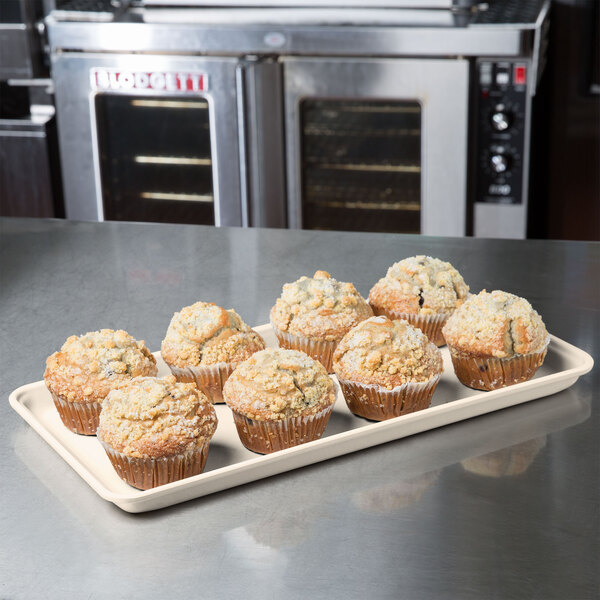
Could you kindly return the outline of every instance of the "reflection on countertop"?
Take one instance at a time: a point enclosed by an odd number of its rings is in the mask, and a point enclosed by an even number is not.
[[[464,469],[474,474],[486,477],[500,477],[520,475],[526,472],[529,467],[542,449],[546,446],[546,436],[541,436],[509,447],[479,456],[465,459],[461,463]]]
[[[497,476],[522,474],[538,454],[543,451],[548,435],[584,422],[591,415],[591,398],[566,390],[560,394],[531,402],[360,452],[361,461],[355,460],[357,453],[304,468],[298,472],[310,474],[311,485],[307,486],[302,477],[284,474],[251,484],[256,509],[242,514],[219,511],[212,517],[228,524],[228,530],[244,527],[258,543],[275,547],[298,544],[307,537],[312,523],[325,518],[340,497],[350,497],[354,506],[362,511],[374,513],[392,512],[421,501],[427,488],[434,487],[442,468],[459,463],[470,471]],[[73,500],[74,495],[69,491],[71,486],[87,486],[76,476],[65,481],[54,476],[52,463],[61,460],[58,456],[38,451],[42,442],[35,432],[27,428],[18,430],[13,436],[13,446],[16,454],[33,475],[42,482],[81,527],[89,529],[93,537],[112,545],[135,545],[135,536],[131,537],[131,528],[137,524],[125,515],[121,517],[124,527],[116,529],[107,529],[101,526],[101,520],[89,517],[85,508]],[[219,504],[219,497],[245,493],[243,486],[238,492],[231,490],[147,514],[156,515],[168,513],[174,518],[182,517],[196,503]],[[260,506],[267,506],[278,493],[281,497],[281,509],[264,514]],[[190,523],[190,534],[197,528],[199,534],[205,525]],[[151,521],[146,521],[147,527],[154,528]],[[110,510],[121,512],[111,505]]]

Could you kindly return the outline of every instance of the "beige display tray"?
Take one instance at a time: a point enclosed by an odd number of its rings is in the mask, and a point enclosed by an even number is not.
[[[490,392],[482,392],[465,387],[455,377],[448,350],[443,347],[444,372],[429,408],[418,412],[377,423],[353,415],[347,408],[340,391],[324,436],[319,440],[264,456],[258,455],[244,448],[239,440],[230,411],[225,405],[215,405],[219,424],[211,443],[207,464],[202,474],[145,491],[134,489],[119,478],[100,444],[95,437],[74,434],[64,427],[43,381],[34,382],[20,387],[11,393],[9,400],[11,405],[74,470],[102,497],[126,511],[135,513],[158,509],[328,459],[553,394],[570,387],[580,376],[592,370],[593,360],[589,354],[551,335],[547,358],[533,379],[523,383]],[[255,328],[270,346],[278,346],[270,325],[263,325]],[[156,352],[159,376],[169,374],[168,368]]]

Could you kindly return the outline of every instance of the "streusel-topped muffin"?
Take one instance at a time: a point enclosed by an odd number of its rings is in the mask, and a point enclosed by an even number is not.
[[[463,303],[469,294],[469,288],[457,270],[449,263],[429,256],[419,255],[402,260],[389,267],[387,274],[374,285],[369,294],[369,302],[376,315],[385,315],[392,319],[405,319],[425,332],[436,345],[441,346],[445,344],[441,331],[442,326],[455,309]]]
[[[317,271],[313,277],[303,277],[292,283],[284,284],[281,296],[271,310],[270,319],[281,347],[300,350],[322,362],[328,372],[332,372],[333,353],[340,339],[353,327],[373,314],[368,304],[351,283],[337,281],[324,271]]]
[[[101,414],[97,435],[119,476],[135,488],[146,489],[201,473],[207,458],[209,442],[217,428],[217,419],[215,411],[207,397],[192,383],[177,383],[175,377],[169,376],[161,379],[152,377],[138,378],[112,391],[106,399]]]
[[[60,350],[47,358],[44,380],[53,398],[56,407],[65,426],[76,433],[95,434],[102,403],[105,398],[112,389],[134,377],[157,375],[156,360],[146,347],[144,341],[138,341],[123,330],[102,329],[79,336],[70,336]]]
[[[403,320],[391,320],[384,316],[377,316],[362,322],[343,338],[334,354],[334,368],[349,408],[353,413],[375,420],[383,420],[425,408],[429,405],[443,369],[441,353],[422,331]]]
[[[542,364],[547,351],[549,336],[541,317],[526,299],[498,290],[490,292],[484,290],[478,294],[470,297],[448,320],[443,330],[450,352],[457,377],[463,384],[477,389],[490,390],[528,380]]]
[[[265,344],[261,336],[249,327],[233,309],[226,310],[213,303],[197,302],[174,313],[161,347],[161,355],[179,382],[195,382],[213,403],[222,402],[222,388],[227,378],[237,365],[256,352],[265,348]]]
[[[268,453],[317,439],[322,435],[334,404],[336,396],[333,382],[321,364],[303,352],[285,349],[267,349],[255,354],[238,366],[226,383],[223,390],[225,402],[231,408],[241,441],[248,449],[261,453]]]

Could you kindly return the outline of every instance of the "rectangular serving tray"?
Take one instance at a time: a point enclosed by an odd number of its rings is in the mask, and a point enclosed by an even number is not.
[[[456,379],[447,348],[441,348],[444,361],[444,372],[429,408],[382,422],[374,422],[355,416],[348,410],[339,389],[333,412],[323,437],[319,440],[264,456],[258,455],[244,448],[239,440],[230,410],[223,404],[214,406],[220,423],[211,441],[207,464],[202,474],[145,491],[138,490],[128,485],[118,477],[96,437],[74,434],[64,427],[43,381],[34,382],[17,388],[9,397],[11,406],[100,496],[126,511],[135,513],[158,509],[331,458],[474,417],[559,392],[574,384],[579,377],[593,369],[593,358],[584,351],[552,335],[545,361],[532,380],[490,392],[482,392],[465,387]],[[269,324],[254,328],[264,338],[268,346],[277,347],[277,341]],[[159,376],[169,374],[168,368],[159,356],[156,352]]]

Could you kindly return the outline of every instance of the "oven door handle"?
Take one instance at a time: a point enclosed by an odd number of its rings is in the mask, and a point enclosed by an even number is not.
[[[236,69],[236,81],[240,171],[240,188],[242,221],[243,227],[287,227],[286,208],[286,197],[282,76],[281,64],[275,58],[265,57],[248,57],[241,60]]]
[[[246,90],[245,77],[246,61],[242,61],[236,67],[235,75],[236,79],[236,87],[237,109],[239,161],[240,167],[240,193],[241,207],[242,227],[250,227],[249,210],[248,176],[247,159],[247,139],[245,110],[246,100],[245,102]]]

